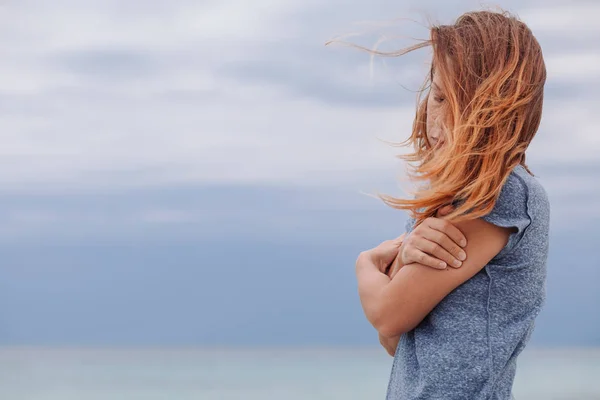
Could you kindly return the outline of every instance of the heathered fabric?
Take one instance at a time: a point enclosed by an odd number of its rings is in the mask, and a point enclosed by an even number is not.
[[[535,319],[544,303],[550,208],[546,192],[539,182],[521,166],[517,166],[511,173],[502,189],[494,209],[482,219],[498,226],[516,228],[504,249],[478,273],[445,297],[415,329],[402,335],[395,354],[387,394],[388,400],[442,399],[447,400],[511,399],[511,390],[516,370],[516,359],[527,343],[533,330]],[[414,220],[407,221],[407,233],[413,230]]]

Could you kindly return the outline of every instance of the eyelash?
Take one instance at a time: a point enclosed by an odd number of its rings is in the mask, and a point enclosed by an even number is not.
[[[445,99],[441,97],[435,97],[434,95],[434,100],[439,103],[443,102]]]

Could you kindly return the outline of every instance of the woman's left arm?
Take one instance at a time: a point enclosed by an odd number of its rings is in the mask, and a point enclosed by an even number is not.
[[[433,308],[447,295],[482,269],[507,244],[511,230],[499,227],[480,219],[455,223],[467,238],[467,244],[464,249],[468,256],[461,267],[438,270],[416,263],[404,265],[391,280],[388,276],[382,273],[379,265],[380,261],[374,258],[371,252],[362,253],[357,260],[356,270],[360,300],[367,319],[381,335],[388,338],[395,337],[411,330],[418,325]]]
[[[379,339],[380,343],[384,348],[389,355],[393,357],[395,356],[395,352],[396,352],[401,335],[396,336],[391,338],[386,337],[379,333]]]

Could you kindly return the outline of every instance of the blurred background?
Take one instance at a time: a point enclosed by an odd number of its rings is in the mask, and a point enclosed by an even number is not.
[[[0,5],[0,322],[0,398],[8,400],[93,399],[383,399],[392,361],[379,346],[376,333],[362,315],[356,289],[354,262],[359,252],[402,233],[406,216],[364,193],[402,194],[404,167],[394,156],[404,151],[383,143],[403,141],[410,132],[418,89],[428,69],[429,48],[398,59],[371,59],[367,53],[339,45],[323,46],[327,40],[351,33],[346,39],[371,48],[384,36],[383,51],[401,48],[428,37],[427,22],[450,23],[463,12],[482,8],[478,1],[400,1],[228,0],[218,1],[100,0],[4,0]],[[519,364],[515,388],[516,399],[600,399],[600,258],[598,251],[600,212],[600,99],[600,34],[598,1],[507,0],[498,5],[516,14],[530,26],[543,47],[548,71],[543,123],[528,152],[528,164],[549,192],[552,206],[551,250],[548,267],[547,302],[531,342]]]

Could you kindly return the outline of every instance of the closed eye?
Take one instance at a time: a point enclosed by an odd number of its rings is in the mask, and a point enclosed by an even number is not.
[[[434,100],[439,103],[443,102],[446,99],[442,96],[439,95],[444,93],[443,92],[439,86],[434,82],[432,82],[432,86],[434,90],[431,92],[434,96]]]

